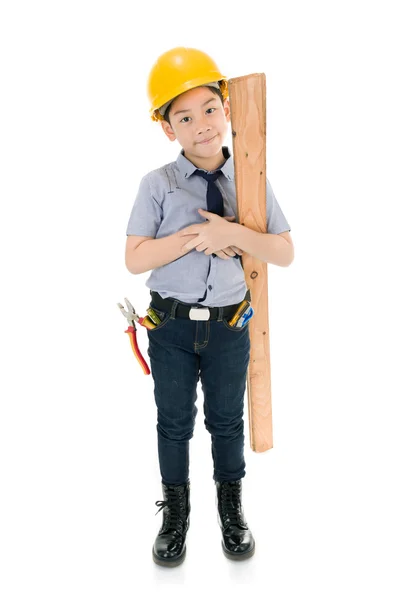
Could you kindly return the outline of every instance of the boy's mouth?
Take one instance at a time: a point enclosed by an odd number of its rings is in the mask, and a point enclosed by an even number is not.
[[[200,142],[197,143],[201,144],[207,144],[213,140],[216,136],[215,134],[214,136],[206,140],[204,140]]]

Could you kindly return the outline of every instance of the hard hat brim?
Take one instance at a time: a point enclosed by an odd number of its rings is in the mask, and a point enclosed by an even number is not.
[[[174,92],[174,96],[171,97],[167,94],[160,94],[155,100],[149,112],[151,115],[156,110],[173,101],[177,97],[182,94],[194,88],[203,86],[208,84],[217,82],[221,80],[226,80],[226,76],[225,76],[218,72],[215,73],[215,78],[210,78],[210,73],[208,73],[207,77],[204,76],[193,79],[186,81],[177,87]]]

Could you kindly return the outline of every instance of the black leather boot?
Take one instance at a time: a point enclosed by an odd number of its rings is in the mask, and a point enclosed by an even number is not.
[[[186,545],[185,543],[187,531],[189,527],[190,501],[190,481],[186,483],[178,486],[166,485],[162,484],[164,501],[157,501],[155,504],[160,507],[156,514],[164,508],[163,517],[163,522],[153,546],[153,559],[158,565],[170,567],[175,567],[182,563],[185,557],[186,551]]]
[[[222,548],[225,556],[230,559],[237,560],[243,560],[253,556],[255,549],[255,542],[251,532],[246,522],[242,507],[242,484],[241,479],[236,481],[222,482],[216,482],[218,514],[218,522],[220,526],[222,534]]]

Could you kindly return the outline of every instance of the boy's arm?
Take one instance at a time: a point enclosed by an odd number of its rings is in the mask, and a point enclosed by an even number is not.
[[[127,269],[133,274],[140,274],[172,262],[190,252],[192,250],[183,248],[186,243],[197,237],[197,234],[185,236],[185,239],[179,236],[179,231],[163,238],[156,239],[148,236],[128,235],[126,243],[125,262]],[[237,253],[242,255],[242,250],[234,246],[223,249],[215,254],[223,260],[228,260]],[[236,218],[234,217],[223,217],[228,221]]]
[[[140,274],[145,272],[165,265],[181,257],[190,252],[190,249],[183,249],[184,241],[178,236],[178,232],[175,233],[158,239],[133,235],[127,235],[125,258],[125,263],[128,271],[134,274]],[[197,234],[187,236],[186,240],[196,238]]]
[[[232,237],[233,243],[244,251],[262,261],[284,267],[288,266],[294,261],[294,249],[291,236],[288,231],[277,234],[273,234],[257,232],[239,224],[232,224],[232,228],[236,228]]]

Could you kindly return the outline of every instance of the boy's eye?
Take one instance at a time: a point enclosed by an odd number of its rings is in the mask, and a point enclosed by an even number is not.
[[[185,121],[185,119],[190,119],[190,117],[185,117],[181,119],[181,122],[185,123],[189,121]],[[206,112],[209,111],[214,111],[217,109],[215,108],[211,107],[207,109]],[[213,113],[208,113],[211,114]]]

